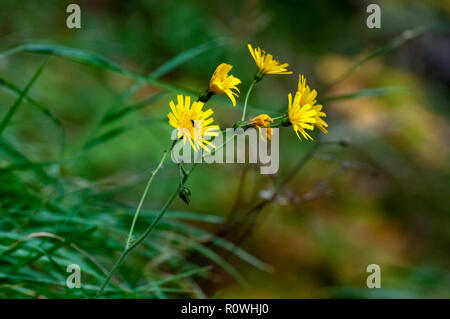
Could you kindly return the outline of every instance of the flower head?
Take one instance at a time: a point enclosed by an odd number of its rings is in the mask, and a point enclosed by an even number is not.
[[[228,74],[232,68],[232,66],[225,63],[221,63],[216,69],[210,81],[209,86],[209,91],[215,94],[225,94],[229,97],[234,107],[236,105],[236,101],[234,96],[234,94],[237,98],[238,94],[232,90],[240,91],[237,87],[241,82],[238,78]]]
[[[298,92],[301,92],[300,105],[304,105],[308,104],[312,106],[312,107],[316,112],[315,120],[314,126],[320,129],[323,133],[327,133],[326,127],[329,125],[320,117],[326,117],[326,113],[321,111],[324,106],[316,104],[317,91],[315,89],[311,90],[309,86],[306,84],[306,80],[303,75],[299,75]]]
[[[252,45],[248,44],[248,48],[261,74],[292,74],[292,71],[287,71],[288,63],[281,64],[278,60],[274,59],[272,55],[267,53],[263,50],[259,48],[252,49]]]
[[[313,124],[316,123],[316,119],[317,111],[309,104],[301,104],[302,96],[301,92],[297,91],[295,95],[293,102],[291,93],[289,93],[288,98],[289,102],[288,111],[288,116],[293,128],[297,135],[300,140],[302,140],[298,132],[302,134],[304,138],[312,140],[312,137],[304,130],[306,129],[313,130],[314,128]]]
[[[202,102],[195,102],[191,105],[190,97],[186,96],[183,100],[183,95],[177,95],[177,105],[171,100],[169,104],[172,112],[168,113],[169,123],[170,125],[178,130],[178,138],[183,138],[184,145],[188,139],[194,151],[201,147],[207,151],[211,151],[207,146],[215,147],[212,143],[205,139],[205,137],[218,136],[219,125],[209,125],[215,120],[210,116],[214,113],[211,108],[206,111],[202,110],[204,103]]]
[[[253,118],[251,121],[252,126],[258,129],[260,133],[262,139],[264,140],[264,138],[261,131],[261,127],[263,127],[269,125],[273,122],[273,119],[269,116],[266,114],[262,114]],[[270,141],[272,134],[272,128],[267,128],[267,137]]]

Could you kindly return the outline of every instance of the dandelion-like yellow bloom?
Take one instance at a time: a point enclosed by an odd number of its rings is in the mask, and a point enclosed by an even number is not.
[[[288,65],[287,63],[281,64],[278,60],[274,59],[272,55],[267,53],[263,50],[259,48],[252,49],[252,45],[248,44],[248,48],[261,74],[292,74],[292,72],[287,70]]]
[[[210,81],[209,86],[209,91],[215,94],[225,94],[229,97],[234,107],[236,105],[236,101],[234,95],[238,98],[238,94],[232,90],[240,91],[237,87],[241,82],[238,78],[227,74],[231,71],[232,67],[231,65],[225,63],[221,63],[216,69]]]
[[[264,140],[264,138],[262,134],[261,127],[263,127],[269,125],[273,122],[273,119],[269,116],[266,114],[262,114],[253,118],[251,121],[252,126],[258,129],[260,133],[262,139]],[[267,131],[267,137],[270,141],[272,134],[272,128],[267,128],[266,133]]]
[[[202,110],[204,103],[202,102],[194,102],[191,107],[191,98],[187,96],[183,99],[183,95],[177,95],[177,105],[171,100],[169,104],[172,112],[168,114],[169,122],[170,125],[178,130],[178,138],[183,138],[184,145],[188,139],[194,151],[201,147],[207,151],[211,151],[207,146],[215,147],[212,143],[204,138],[207,137],[218,136],[219,125],[210,125],[214,120],[211,116],[213,113],[212,108],[205,111]]]
[[[320,117],[326,117],[326,113],[322,111],[323,106],[316,103],[317,92],[314,88],[312,91],[306,83],[306,79],[303,75],[299,75],[298,92],[300,92],[301,96],[299,104],[301,105],[305,105],[309,104],[316,112],[315,122],[314,125],[318,128],[324,133],[328,132],[326,128],[329,125]]]
[[[301,104],[302,96],[301,92],[297,91],[295,95],[293,102],[291,93],[289,93],[288,98],[289,101],[288,112],[289,119],[299,139],[301,139],[299,132],[303,135],[304,138],[312,140],[312,137],[304,130],[306,129],[313,130],[316,122],[317,111],[309,104]]]

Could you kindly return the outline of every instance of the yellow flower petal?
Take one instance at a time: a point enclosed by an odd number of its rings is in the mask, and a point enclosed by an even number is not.
[[[326,127],[329,125],[321,118],[326,117],[326,113],[322,111],[323,106],[316,104],[316,100],[317,94],[316,90],[311,90],[309,86],[306,84],[306,80],[303,75],[299,75],[298,90],[295,95],[294,100],[292,100],[292,95],[288,93],[288,113],[289,119],[299,139],[301,140],[299,133],[306,139],[312,140],[312,138],[304,129],[312,130],[316,127],[324,133],[327,133]]]
[[[216,69],[210,81],[209,86],[209,91],[215,94],[225,94],[229,97],[232,102],[234,107],[236,105],[236,101],[233,94],[237,96],[239,95],[231,90],[236,90],[239,92],[238,88],[235,86],[240,84],[242,82],[238,78],[227,74],[231,71],[232,67],[231,65],[225,63],[221,63]]]
[[[249,43],[248,48],[259,70],[263,74],[292,74],[292,72],[287,70],[288,65],[287,63],[281,64],[278,60],[274,59],[272,55],[267,53],[263,50],[259,48],[254,49]]]
[[[190,96],[183,97],[183,95],[177,95],[177,105],[172,101],[169,102],[170,107],[172,112],[168,114],[169,122],[170,125],[178,130],[178,138],[183,138],[183,142],[185,145],[188,140],[193,148],[195,150],[202,148],[209,152],[209,148],[205,146],[206,137],[218,136],[219,125],[210,125],[214,120],[211,116],[214,112],[210,109],[203,111],[203,107],[204,103],[196,101],[191,106],[191,100]],[[213,146],[209,141],[206,145],[210,145]]]

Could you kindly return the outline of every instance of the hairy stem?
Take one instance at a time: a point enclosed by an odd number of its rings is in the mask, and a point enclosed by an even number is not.
[[[257,81],[255,80],[254,79],[250,85],[245,98],[244,107],[243,109],[241,121],[243,121],[245,120],[246,110],[248,102],[248,99],[253,88]]]
[[[129,253],[145,239],[150,233],[159,221],[163,216],[173,201],[176,197],[178,193],[180,188],[179,189],[179,185],[172,194],[166,203],[161,210],[159,214],[156,218],[142,235],[134,242],[130,246],[124,250],[119,258],[109,273],[107,277],[102,284],[100,288],[95,296],[97,299],[102,293],[110,281],[112,277],[122,263]]]
[[[167,155],[167,151],[164,151],[163,155],[156,169],[152,171],[152,173],[147,183],[144,191],[142,195],[139,203],[133,218],[128,237],[125,248],[128,249],[132,240],[133,233],[137,219],[145,199],[147,195],[149,189],[154,177],[158,172],[162,166],[163,163]]]

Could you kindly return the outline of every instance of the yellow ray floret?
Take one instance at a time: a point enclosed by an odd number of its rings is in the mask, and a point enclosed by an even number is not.
[[[209,86],[209,91],[215,94],[225,94],[229,97],[234,107],[236,105],[236,101],[234,95],[238,98],[238,94],[232,90],[240,91],[237,87],[241,82],[238,78],[227,74],[231,71],[232,67],[231,65],[225,63],[221,63],[216,69],[210,81]]]
[[[327,129],[328,125],[321,117],[326,117],[326,113],[322,111],[323,106],[316,103],[317,92],[314,88],[312,91],[306,83],[306,79],[303,75],[299,75],[298,92],[302,93],[301,94],[300,105],[304,105],[308,104],[311,105],[314,110],[316,110],[316,121],[314,126],[320,129],[323,133],[327,133]]]
[[[262,134],[261,127],[263,127],[269,125],[273,122],[273,119],[269,116],[266,114],[262,114],[253,118],[251,121],[252,126],[258,129],[260,133],[262,139],[264,140],[264,138]],[[266,133],[267,131],[267,137],[270,141],[272,134],[272,128],[267,128]]]
[[[326,134],[328,132],[326,128],[329,125],[320,117],[326,117],[326,113],[321,111],[323,107],[322,105],[316,105],[312,108],[317,111],[316,118],[316,122],[314,125],[324,133]]]
[[[271,54],[267,54],[263,49],[257,48],[253,49],[249,43],[248,48],[259,70],[263,74],[292,74],[292,72],[287,70],[288,65],[287,63],[281,64],[278,60],[274,59]]]
[[[316,122],[316,118],[317,112],[310,104],[303,105],[300,103],[302,98],[302,94],[300,92],[296,92],[293,102],[291,93],[289,93],[288,98],[289,101],[288,112],[289,119],[299,139],[301,140],[299,133],[300,132],[304,138],[312,140],[312,137],[304,130],[313,130]]]
[[[195,151],[200,147],[210,152],[209,146],[216,148],[211,142],[205,139],[209,137],[218,136],[219,125],[210,125],[214,120],[211,116],[213,113],[212,108],[205,111],[202,110],[204,103],[202,102],[194,102],[191,107],[191,98],[187,95],[183,100],[183,95],[177,95],[177,105],[171,100],[169,104],[172,111],[168,115],[170,125],[178,130],[178,138],[183,138],[184,145],[188,140]]]

